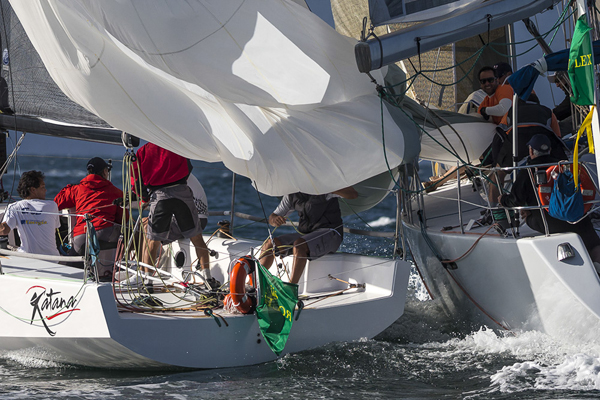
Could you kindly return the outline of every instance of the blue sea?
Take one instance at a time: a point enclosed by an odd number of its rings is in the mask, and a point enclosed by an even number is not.
[[[513,332],[501,334],[485,327],[467,329],[445,316],[438,304],[427,297],[417,275],[413,271],[404,315],[375,339],[333,344],[318,349],[285,356],[277,361],[250,367],[214,370],[176,372],[172,371],[157,372],[100,370],[62,365],[55,362],[39,361],[21,353],[0,354],[0,399],[98,399],[115,398],[138,399],[383,399],[585,399],[600,398],[600,346],[563,343],[536,332]],[[121,160],[124,150],[117,146],[102,146],[30,135],[20,150],[16,165],[12,164],[3,180],[4,190],[14,191],[12,179],[21,172],[33,169],[42,170],[46,175],[49,199],[67,184],[78,182],[84,175],[88,158],[99,155],[114,162],[112,182],[121,187]],[[194,172],[206,190],[211,211],[231,209],[232,173],[221,165],[193,161]],[[345,225],[358,228],[393,231],[395,222],[395,198],[391,194],[375,209],[345,219]],[[264,209],[260,205],[259,196],[246,178],[237,177],[235,210],[257,216],[271,213],[279,199],[260,194]],[[347,234],[342,249],[348,252],[392,257],[393,241]],[[234,222],[236,236],[263,239],[268,235],[266,226],[237,218]],[[217,228],[216,222],[225,217],[210,217],[207,231]],[[198,345],[210,345],[211,337],[198,337]],[[177,340],[177,332],[173,332],[173,340]],[[356,323],[361,323],[357,314]]]

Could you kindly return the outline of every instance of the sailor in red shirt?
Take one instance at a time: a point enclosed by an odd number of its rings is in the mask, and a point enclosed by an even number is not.
[[[120,232],[123,209],[113,203],[114,199],[123,198],[123,192],[112,184],[108,179],[109,173],[109,166],[101,157],[95,157],[88,161],[87,167],[88,175],[81,180],[78,185],[68,185],[57,194],[54,199],[60,209],[75,208],[77,214],[89,214],[94,217],[92,221],[101,249],[116,248]],[[74,251],[82,255],[85,249],[86,224],[84,217],[78,216],[76,224],[73,230]]]
[[[160,246],[184,238],[189,238],[195,247],[199,263],[200,272],[210,286],[217,282],[212,278],[209,267],[209,253],[202,236],[203,226],[199,219],[191,188],[186,184],[192,168],[190,160],[151,143],[147,143],[137,151],[132,176],[137,179],[139,170],[143,187],[142,192],[142,198],[149,200],[150,211],[146,228],[146,236],[148,240],[148,251],[143,254],[142,262],[154,266]]]

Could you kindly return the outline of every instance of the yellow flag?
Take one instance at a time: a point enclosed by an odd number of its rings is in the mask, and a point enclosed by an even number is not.
[[[578,186],[578,172],[579,168],[578,159],[578,144],[579,140],[583,133],[587,131],[588,144],[590,153],[594,153],[594,146],[591,123],[593,115],[595,111],[595,107],[593,105],[590,110],[577,133],[577,135],[574,149],[573,162],[573,170],[574,182],[576,189]]]

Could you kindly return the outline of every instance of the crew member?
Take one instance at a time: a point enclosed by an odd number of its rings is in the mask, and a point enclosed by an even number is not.
[[[86,221],[82,214],[88,214],[93,217],[92,224],[95,229],[101,250],[116,248],[120,232],[123,211],[122,207],[112,204],[115,200],[123,197],[123,192],[115,186],[108,180],[110,168],[103,158],[95,157],[87,162],[87,176],[82,179],[78,185],[68,185],[57,194],[54,199],[59,209],[74,208],[78,215],[76,224],[73,230],[73,246],[75,251],[82,256],[85,252],[86,234]]]
[[[161,244],[166,244],[184,238],[189,238],[194,246],[199,260],[198,268],[207,283],[212,286],[216,281],[212,278],[209,267],[209,255],[207,247],[202,236],[203,227],[200,221],[192,192],[187,183],[192,167],[190,160],[158,146],[152,143],[147,143],[137,151],[132,174],[135,180],[141,173],[142,197],[149,200],[150,210],[146,227],[147,251],[143,253],[142,261],[150,265],[155,265]]]
[[[0,235],[8,235],[12,229],[17,228],[21,242],[18,252],[22,252],[50,255],[59,255],[56,243],[55,232],[60,225],[58,208],[55,202],[50,200],[45,200],[46,190],[44,175],[41,171],[28,171],[23,173],[18,184],[17,191],[22,200],[8,205],[0,226]]]
[[[293,259],[292,274],[290,279],[291,283],[297,284],[304,270],[307,260],[314,260],[326,254],[336,252],[343,240],[343,223],[338,201],[338,197],[353,199],[359,196],[356,190],[351,187],[347,187],[326,195],[310,195],[299,192],[284,196],[279,205],[269,217],[269,224],[276,227],[285,224],[285,218],[295,210],[299,216],[298,231],[301,233],[292,233],[273,238],[276,247],[283,250],[278,253],[286,256],[289,252],[289,247],[293,248]],[[267,240],[263,246],[260,261],[266,268],[270,267],[274,259],[271,240]]]
[[[479,74],[479,79],[482,89],[487,95],[480,105],[478,111],[486,120],[491,119],[498,126],[512,105],[513,91],[512,87],[504,81],[512,74],[512,69],[509,64],[502,62],[492,67],[486,66],[480,69]]]
[[[549,233],[556,233],[573,232],[578,234],[582,238],[583,242],[587,249],[593,262],[600,262],[600,239],[593,226],[591,220],[587,217],[575,224],[571,224],[567,222],[551,217],[545,209],[543,211],[537,210],[520,210],[521,217],[526,220],[527,225],[538,232],[545,233],[545,229],[541,213],[543,212],[548,226]],[[497,199],[503,207],[536,206],[538,205],[537,193],[527,170],[521,170],[517,176],[510,193],[501,196]],[[527,165],[539,165],[555,163],[559,160],[550,155],[551,151],[551,143],[548,137],[543,134],[537,134],[528,142],[530,159]]]

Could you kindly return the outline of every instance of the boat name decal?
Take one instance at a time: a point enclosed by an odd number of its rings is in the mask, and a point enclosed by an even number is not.
[[[51,320],[57,316],[80,310],[74,306],[76,306],[76,298],[73,296],[66,298],[59,296],[61,292],[56,292],[51,288],[47,289],[41,286],[33,286],[28,289],[26,293],[28,293],[33,290],[33,296],[31,297],[30,304],[33,309],[30,324],[33,324],[34,320],[36,320],[36,316],[41,320],[46,330],[50,336],[54,336],[56,332],[52,331],[45,320]],[[44,313],[48,314],[48,312],[54,312],[49,316],[44,317]]]

